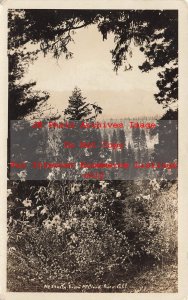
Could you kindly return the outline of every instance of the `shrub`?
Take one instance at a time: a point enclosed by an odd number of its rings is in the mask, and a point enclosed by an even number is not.
[[[177,248],[177,187],[176,183],[169,187],[154,180],[138,182],[133,185],[128,182],[95,182],[91,181],[83,182],[62,182],[52,180],[47,184],[43,182],[34,187],[33,182],[11,182],[8,192],[8,228],[9,235],[8,246],[10,250],[10,260],[14,266],[17,252],[21,260],[19,269],[23,267],[21,274],[28,277],[32,284],[38,286],[54,282],[91,283],[118,282],[125,279],[134,267],[142,266],[145,259],[152,262],[171,258]],[[11,272],[16,277],[17,271],[13,272],[10,265]]]

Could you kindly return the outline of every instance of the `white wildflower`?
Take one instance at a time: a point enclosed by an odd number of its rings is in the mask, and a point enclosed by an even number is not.
[[[71,193],[74,194],[75,192],[79,192],[80,190],[80,188],[81,184],[74,184],[71,188]]]
[[[7,197],[8,197],[12,194],[12,190],[11,189],[7,189]]]
[[[116,194],[116,198],[122,197],[121,196],[121,192],[118,191]]]
[[[104,181],[100,181],[99,184],[103,190],[104,189],[109,185],[109,183]]]
[[[71,194],[74,194],[75,192],[75,187],[73,187],[75,186],[71,187]]]
[[[149,195],[145,196],[143,196],[143,199],[148,200],[152,199],[151,198],[151,196]]]
[[[38,205],[36,209],[38,210],[43,206],[40,205],[39,207]]]
[[[41,211],[40,214],[44,215],[45,214],[48,212],[48,209],[46,205],[45,205]]]
[[[33,217],[35,215],[33,210],[31,213],[29,210],[26,210],[26,217]]]
[[[92,190],[87,194],[92,197],[93,195],[94,197],[94,194]]]
[[[53,223],[54,221],[56,225],[60,225],[61,221],[61,219],[59,215],[55,215],[53,218]]]
[[[71,235],[71,238],[74,243],[75,242],[78,240],[78,239],[74,233]]]
[[[149,185],[153,186],[154,185],[158,182],[157,181],[155,177],[154,179],[150,180]]]
[[[16,251],[16,248],[15,247],[11,247],[8,249],[8,253],[10,253],[10,254]]]
[[[22,202],[25,207],[31,207],[32,203],[32,200],[30,200],[27,198]]]
[[[52,229],[52,224],[50,220],[45,220],[44,222],[43,220],[43,224],[46,229]]]
[[[47,179],[51,181],[55,179],[55,174],[52,172],[50,172],[47,177]]]
[[[81,184],[75,184],[75,191],[78,191],[76,192],[80,191],[80,188]]]
[[[67,219],[67,221],[63,223],[63,226],[67,229],[71,229],[70,224],[69,226],[69,221]]]
[[[58,225],[56,229],[57,233],[60,234],[64,233],[64,229],[60,226]]]
[[[160,189],[160,185],[158,183],[154,185],[153,188],[154,191],[159,191]]]
[[[27,172],[26,170],[22,170],[24,171],[20,171],[20,173],[17,173],[17,175],[20,179],[21,181],[25,181],[26,180]]]
[[[77,218],[73,218],[72,221],[72,223],[76,223],[77,222]]]
[[[40,187],[38,191],[38,193],[46,192],[45,191],[45,187]]]

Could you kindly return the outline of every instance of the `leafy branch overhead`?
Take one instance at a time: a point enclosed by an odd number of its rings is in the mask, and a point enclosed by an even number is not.
[[[176,10],[53,10],[27,9],[25,10],[9,10],[9,59],[10,63],[9,67],[10,81],[22,78],[30,61],[37,59],[38,53],[42,52],[45,56],[50,52],[56,60],[62,55],[67,59],[73,58],[73,54],[69,49],[69,44],[74,41],[73,37],[77,30],[95,24],[102,36],[103,40],[107,40],[109,33],[114,35],[115,48],[111,50],[112,58],[112,63],[116,72],[122,67],[126,70],[133,70],[128,59],[132,52],[131,46],[133,42],[145,55],[145,61],[139,67],[142,72],[148,72],[152,69],[162,67],[163,71],[159,70],[157,85],[159,92],[155,94],[156,101],[166,107],[178,100],[178,14]],[[35,51],[27,52],[27,43],[35,45]],[[35,108],[30,108],[30,112]]]
[[[131,46],[132,42],[141,49],[140,51],[144,52],[146,58],[142,65],[139,67],[142,72],[148,72],[152,69],[161,67],[165,70],[158,72],[159,79],[157,82],[157,87],[159,88],[159,92],[155,96],[156,101],[166,107],[170,104],[176,102],[178,98],[178,20],[177,11],[171,10],[160,11],[158,10],[153,11],[145,10],[135,10],[131,11],[120,11],[116,17],[114,12],[109,13],[99,25],[99,29],[106,40],[108,33],[114,33],[115,49],[111,50],[112,56],[112,62],[114,66],[114,70],[117,72],[120,67],[124,66],[125,71],[133,68],[129,63],[128,60],[129,55],[132,55]]]

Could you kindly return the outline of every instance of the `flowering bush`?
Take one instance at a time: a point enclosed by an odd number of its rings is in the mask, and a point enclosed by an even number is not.
[[[177,205],[176,184],[168,185],[155,180],[142,182],[94,181],[56,181],[52,178],[48,181],[35,183],[28,181],[10,182],[8,189],[8,219],[9,237],[8,244],[10,256],[15,265],[16,253],[27,258],[27,262],[37,272],[33,272],[33,284],[37,285],[55,282],[90,283],[113,282],[126,279],[131,269],[146,259],[159,260],[170,257],[176,250],[177,246],[176,236],[177,230]],[[9,268],[8,273],[17,276],[16,271]],[[23,264],[22,274],[25,268]],[[173,190],[170,194],[169,189]]]

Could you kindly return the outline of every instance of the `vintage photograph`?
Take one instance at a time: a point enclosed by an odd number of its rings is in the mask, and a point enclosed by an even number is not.
[[[178,293],[178,101],[178,10],[68,9],[8,9],[8,94],[7,187],[7,292],[112,293]]]

